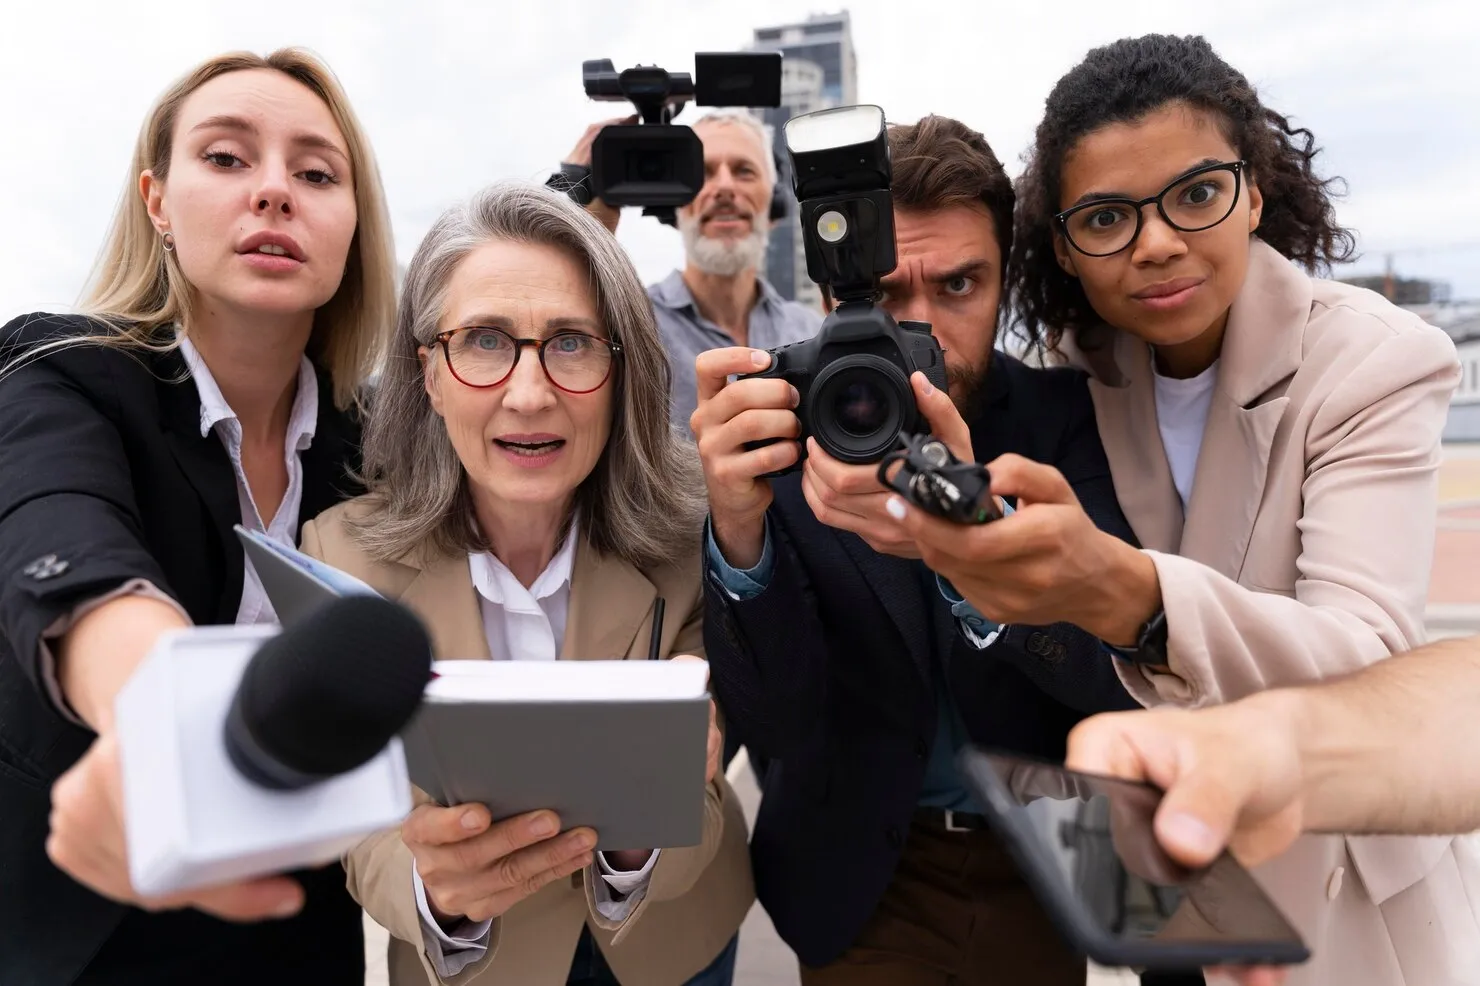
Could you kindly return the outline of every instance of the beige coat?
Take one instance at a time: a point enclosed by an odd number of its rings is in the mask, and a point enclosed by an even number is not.
[[[1256,239],[1245,284],[1232,308],[1186,518],[1159,437],[1150,348],[1130,335],[1106,329],[1102,338],[1082,340],[1072,359],[1089,370],[1099,426],[1121,507],[1158,571],[1169,633],[1169,674],[1120,663],[1120,677],[1141,704],[1193,707],[1229,701],[1260,690],[1341,675],[1422,643],[1424,612],[1435,536],[1440,435],[1460,372],[1453,344],[1444,333],[1368,291],[1308,276]],[[1290,986],[1444,986],[1480,983],[1480,850],[1472,839],[1306,836],[1285,856],[1259,869],[1260,879],[1305,936],[1315,958],[1290,978]]]
[[[392,986],[432,983],[537,986],[564,986],[582,925],[587,925],[620,981],[655,986],[681,984],[712,961],[738,930],[754,898],[745,821],[736,797],[721,774],[708,786],[702,842],[699,846],[664,850],[654,867],[646,896],[618,926],[597,913],[592,892],[593,867],[577,878],[547,886],[495,920],[488,954],[452,979],[440,980],[425,952],[412,881],[413,858],[395,829],[367,838],[346,857],[349,890],[374,920],[391,932],[388,962]],[[660,595],[669,603],[660,648],[664,656],[682,653],[704,656],[702,634],[703,596],[697,537],[694,553],[680,561],[644,572],[620,560],[600,555],[585,540],[578,544],[572,575],[570,609],[560,659],[647,656],[654,599]],[[356,577],[417,613],[430,628],[436,659],[489,659],[490,655],[466,554],[390,563],[375,562],[350,539],[342,521],[349,512],[364,510],[362,499],[328,510],[302,529],[302,550]]]

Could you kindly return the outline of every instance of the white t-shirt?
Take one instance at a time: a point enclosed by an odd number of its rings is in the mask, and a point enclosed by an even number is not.
[[[1215,362],[1196,377],[1184,379],[1166,377],[1157,372],[1154,377],[1155,399],[1159,429],[1175,486],[1180,497],[1185,515],[1189,502],[1212,395],[1216,383],[1219,361]]]

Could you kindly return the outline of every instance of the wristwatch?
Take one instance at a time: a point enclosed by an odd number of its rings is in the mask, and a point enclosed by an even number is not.
[[[1123,660],[1136,663],[1165,666],[1167,661],[1168,633],[1164,608],[1158,610],[1140,629],[1135,644],[1129,647],[1122,647],[1106,643],[1107,647]]]
[[[589,205],[592,200],[592,170],[588,166],[566,163],[562,163],[559,170],[551,174],[545,183],[548,187],[567,194],[574,202],[583,207]]]

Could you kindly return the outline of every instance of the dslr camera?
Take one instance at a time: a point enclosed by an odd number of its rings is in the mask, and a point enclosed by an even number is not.
[[[836,304],[812,339],[771,350],[772,364],[764,370],[740,377],[784,378],[798,390],[802,441],[810,434],[834,459],[853,464],[875,463],[901,444],[901,435],[930,432],[929,425],[917,408],[909,376],[919,369],[938,390],[947,388],[944,353],[925,321],[897,322],[875,303],[879,279],[897,264],[891,191],[892,169],[882,108],[872,104],[822,110],[794,117],[784,125],[810,279],[828,289]],[[769,475],[779,476],[799,469],[806,444],[796,465]],[[757,447],[777,442],[777,438],[748,444]]]
[[[592,149],[590,194],[615,207],[642,206],[644,215],[652,215],[668,225],[676,225],[676,208],[694,200],[705,181],[702,144],[692,128],[670,122],[690,100],[703,107],[775,107],[780,105],[782,54],[775,52],[696,53],[694,74],[670,72],[657,66],[638,66],[617,73],[610,59],[583,61],[583,86],[589,99],[632,102],[640,119],[639,124],[605,126],[597,136]]]

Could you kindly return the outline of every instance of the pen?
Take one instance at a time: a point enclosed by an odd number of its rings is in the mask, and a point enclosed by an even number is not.
[[[654,606],[654,611],[648,659],[655,660],[659,658],[660,643],[665,606],[665,600],[661,597],[657,597]]]

